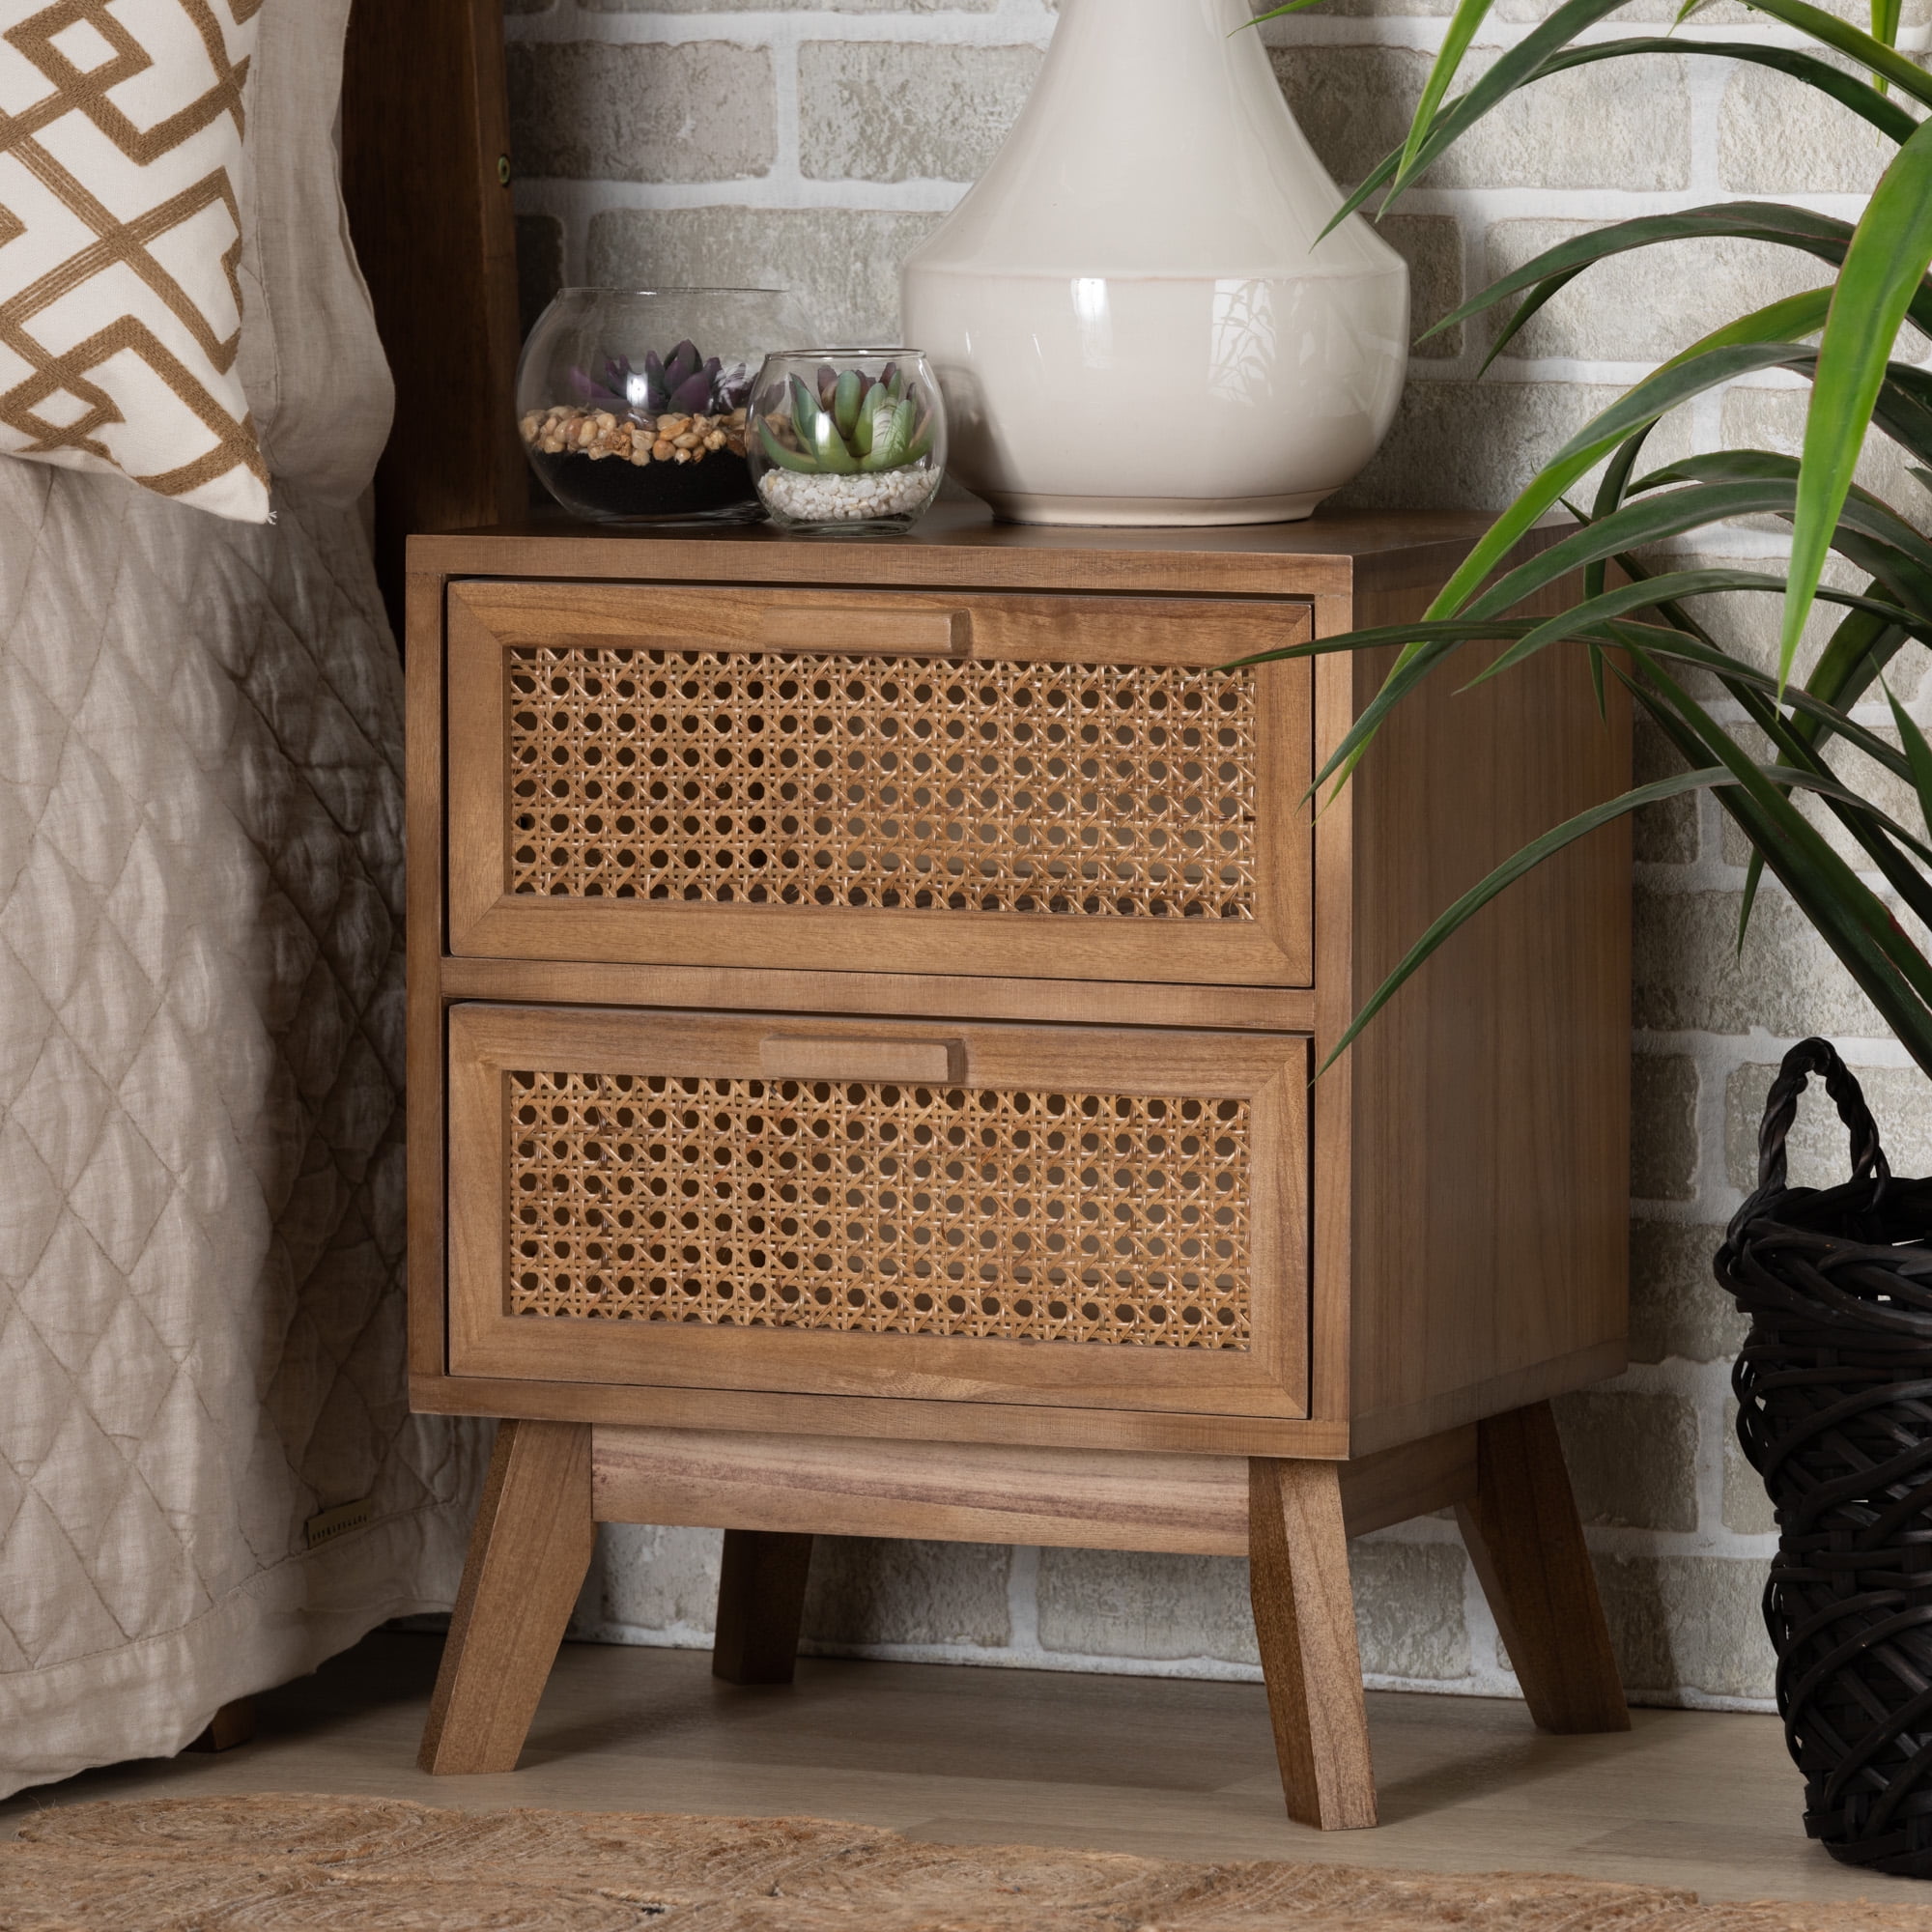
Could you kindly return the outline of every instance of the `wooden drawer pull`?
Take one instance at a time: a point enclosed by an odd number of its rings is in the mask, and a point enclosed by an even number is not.
[[[772,605],[763,608],[756,642],[761,649],[964,657],[971,648],[971,615],[968,611],[937,609],[870,609]]]
[[[760,1045],[761,1071],[768,1077],[816,1080],[950,1084],[964,1078],[965,1043],[957,1040],[881,1039],[876,1037],[765,1037]]]

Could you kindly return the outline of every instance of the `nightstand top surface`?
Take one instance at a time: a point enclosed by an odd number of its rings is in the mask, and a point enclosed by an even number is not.
[[[410,569],[434,575],[526,575],[589,579],[718,579],[751,582],[1231,592],[1252,594],[1318,594],[1357,589],[1365,579],[1443,577],[1492,520],[1482,513],[1447,511],[1337,512],[1292,523],[1237,526],[1128,528],[1022,526],[996,523],[983,505],[970,499],[943,502],[910,535],[803,538],[765,525],[670,529],[580,523],[557,517],[410,539]]]

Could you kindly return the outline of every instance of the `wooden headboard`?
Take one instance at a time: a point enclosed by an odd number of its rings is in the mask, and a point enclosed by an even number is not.
[[[514,427],[513,393],[519,335],[501,0],[355,0],[347,43],[343,102],[343,181],[353,235],[397,387],[396,422],[376,481],[378,569],[399,638],[405,541],[411,531],[438,531],[516,519],[527,508],[526,469]]]

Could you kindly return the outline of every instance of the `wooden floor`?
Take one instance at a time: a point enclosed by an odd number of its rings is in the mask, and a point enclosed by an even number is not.
[[[881,1824],[928,1840],[1052,1844],[1191,1858],[1314,1858],[1414,1869],[1545,1869],[1685,1886],[1708,1897],[1873,1898],[1932,1906],[1932,1887],[1844,1872],[1802,1835],[1799,1782],[1772,1718],[1637,1710],[1632,1735],[1553,1739],[1536,1732],[1520,1703],[1381,1692],[1369,1698],[1384,1824],[1377,1832],[1320,1834],[1285,1819],[1260,1686],[807,1659],[791,1689],[735,1689],[712,1679],[707,1653],[566,1645],[517,1774],[435,1780],[414,1770],[414,1755],[440,1646],[437,1638],[380,1633],[316,1675],[261,1699],[257,1741],[227,1753],[121,1766],[18,1795],[0,1806],[0,1836],[35,1807],[101,1798],[275,1790],[386,1794],[455,1805],[816,1815]]]

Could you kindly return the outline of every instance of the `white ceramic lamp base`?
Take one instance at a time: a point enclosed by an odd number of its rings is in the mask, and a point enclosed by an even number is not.
[[[1041,496],[988,490],[980,492],[1002,521],[1024,524],[1129,527],[1160,527],[1249,525],[1295,521],[1309,517],[1327,491],[1279,497],[1232,498]]]
[[[1403,261],[1358,216],[1318,241],[1342,200],[1288,111],[1243,0],[1062,0],[1060,25],[1032,99],[985,176],[905,267],[901,285],[906,336],[926,352],[946,391],[952,434],[952,472],[1004,516],[1021,522],[1141,526],[1259,523],[1303,517],[1366,464],[1392,421],[1406,367],[1407,279]]]

